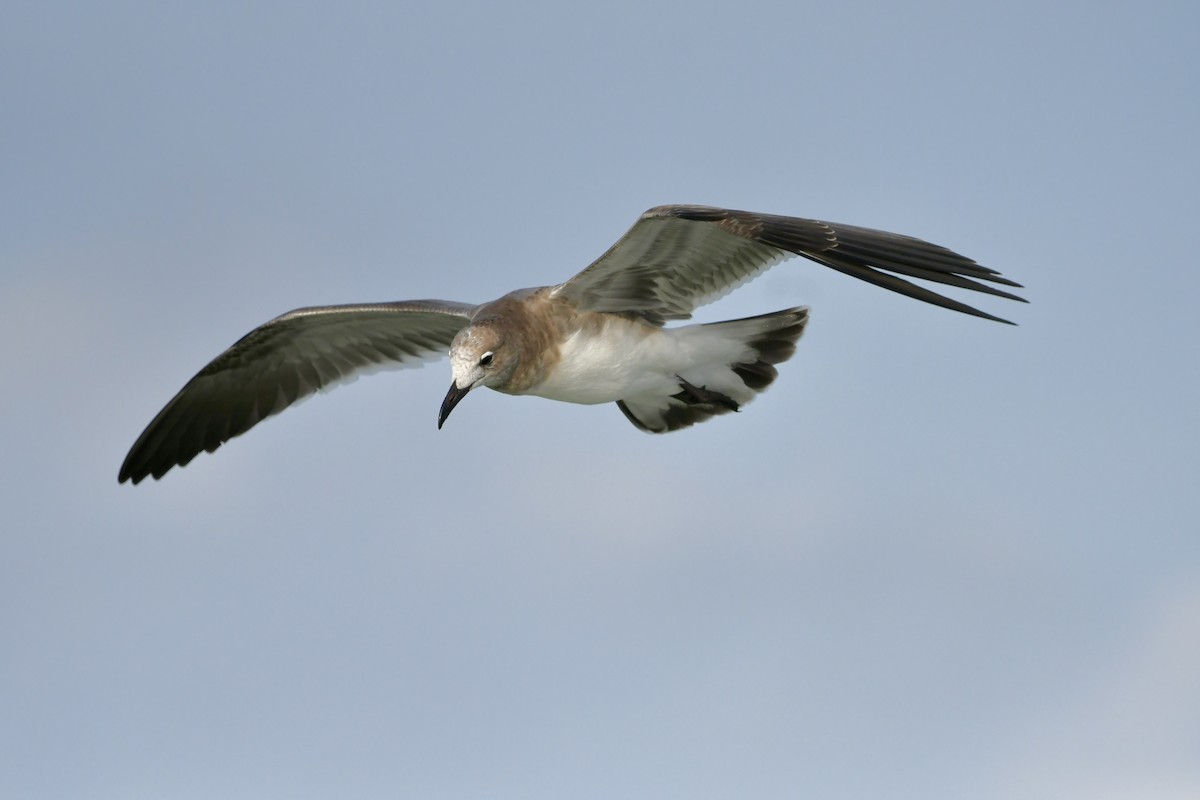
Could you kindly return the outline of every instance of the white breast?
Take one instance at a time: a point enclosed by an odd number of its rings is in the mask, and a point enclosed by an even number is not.
[[[560,361],[541,383],[530,388],[526,393],[560,401],[587,404],[614,402],[640,390],[645,391],[674,386],[671,368],[675,347],[672,337],[664,335],[664,331],[643,323],[607,316],[602,324],[586,326],[568,336],[560,347]]]
[[[606,403],[644,394],[668,395],[679,391],[679,376],[693,375],[701,386],[706,378],[695,370],[708,364],[721,365],[721,369],[746,354],[743,343],[727,341],[712,328],[697,325],[666,329],[605,314],[603,324],[585,327],[571,334],[560,347],[560,361],[541,383],[532,387],[524,393],[561,401],[584,404]]]

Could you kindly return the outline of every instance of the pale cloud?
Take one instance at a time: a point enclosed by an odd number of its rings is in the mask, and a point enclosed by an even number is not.
[[[1008,796],[1057,798],[1084,797],[1106,800],[1146,800],[1200,797],[1200,721],[1196,712],[1200,707],[1200,571],[1182,574],[1158,592],[1106,659],[1078,678],[1077,691],[1061,703],[1030,716],[1031,729],[1024,731]]]

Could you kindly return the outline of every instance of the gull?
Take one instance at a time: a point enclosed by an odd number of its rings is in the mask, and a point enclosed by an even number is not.
[[[466,394],[482,386],[511,395],[532,395],[578,404],[615,403],[634,427],[653,434],[674,431],[740,409],[775,380],[778,365],[791,356],[808,320],[808,308],[798,307],[733,321],[666,327],[667,322],[689,319],[693,310],[720,297],[795,254],[892,291],[948,309],[999,322],[1009,322],[899,277],[915,278],[1023,302],[1023,298],[993,286],[1021,287],[998,272],[945,248],[910,236],[823,221],[693,205],[668,205],[649,209],[609,250],[576,276],[559,285],[517,290],[484,304],[429,300],[308,307],[284,313],[249,332],[197,373],[163,408],[134,443],[119,471],[119,482],[159,479],[174,466],[185,466],[202,451],[210,452],[299,400],[373,370],[414,366],[449,353],[453,381],[438,411],[438,429]]]

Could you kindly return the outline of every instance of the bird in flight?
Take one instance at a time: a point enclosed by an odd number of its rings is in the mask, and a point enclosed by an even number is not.
[[[197,373],[165,406],[136,440],[120,469],[119,482],[137,482],[187,464],[202,451],[211,451],[303,398],[373,369],[410,367],[449,353],[453,380],[438,413],[438,428],[467,394],[478,387],[581,404],[615,403],[636,428],[653,434],[674,431],[741,408],[776,379],[776,365],[790,358],[809,316],[804,306],[739,320],[667,327],[667,321],[687,320],[695,308],[715,300],[783,260],[798,255],[854,277],[934,305],[999,322],[1009,322],[904,279],[915,278],[1023,302],[1022,298],[995,286],[1021,287],[996,272],[945,248],[911,237],[866,228],[806,219],[692,205],[670,205],[649,209],[609,250],[576,276],[559,285],[517,290],[484,304],[429,300],[309,307],[290,311],[252,330]]]

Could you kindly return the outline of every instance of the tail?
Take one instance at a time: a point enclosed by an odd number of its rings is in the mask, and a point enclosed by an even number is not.
[[[750,318],[672,329],[683,345],[698,355],[677,374],[677,392],[639,395],[622,399],[616,403],[628,420],[641,430],[652,433],[663,433],[681,429],[740,408],[768,387],[778,375],[775,366],[791,357],[808,319],[808,308],[799,307]]]

